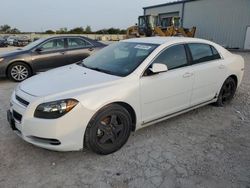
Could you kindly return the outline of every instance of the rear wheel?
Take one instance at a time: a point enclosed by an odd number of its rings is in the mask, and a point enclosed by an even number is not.
[[[103,109],[96,115],[92,119],[88,125],[85,134],[85,138],[84,142],[86,147],[99,154],[104,154],[104,155],[112,153],[120,149],[127,141],[130,135],[132,122],[131,117],[128,111],[124,108],[119,105],[114,104],[108,106]]]
[[[227,78],[222,87],[219,94],[218,99],[215,104],[216,106],[220,106],[221,107],[229,103],[230,103],[234,96],[236,91],[237,85],[235,81],[232,77],[228,77],[230,78]]]
[[[31,75],[31,71],[30,67],[26,64],[21,62],[16,62],[18,63],[14,63],[11,65],[10,66],[7,71],[8,78],[16,82],[20,82],[30,77]]]

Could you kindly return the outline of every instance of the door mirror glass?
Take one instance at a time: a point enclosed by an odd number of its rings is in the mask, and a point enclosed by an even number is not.
[[[168,69],[167,65],[160,63],[156,63],[152,64],[152,67],[150,69],[151,72],[155,74],[168,71]]]

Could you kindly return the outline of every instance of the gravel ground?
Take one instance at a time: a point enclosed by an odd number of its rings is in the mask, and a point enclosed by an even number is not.
[[[250,53],[238,53],[244,56],[246,63],[245,76],[242,84],[238,90],[235,98],[231,104],[223,108],[219,108],[209,105],[138,131],[132,134],[128,142],[122,149],[115,153],[107,156],[103,156],[97,155],[88,151],[78,152],[54,152],[36,147],[23,141],[12,132],[6,120],[6,111],[9,107],[9,99],[12,91],[16,84],[4,79],[0,80],[0,188],[11,187],[88,187],[101,188],[116,187],[120,188],[133,187],[147,187],[151,188],[156,187],[186,187],[190,188],[199,187],[228,188],[233,187],[246,188],[250,188],[250,67]]]

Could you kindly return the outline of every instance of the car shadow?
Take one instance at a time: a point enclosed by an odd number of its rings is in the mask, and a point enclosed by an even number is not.
[[[0,77],[0,83],[3,82],[7,82],[5,83],[10,82],[11,82],[8,78]]]

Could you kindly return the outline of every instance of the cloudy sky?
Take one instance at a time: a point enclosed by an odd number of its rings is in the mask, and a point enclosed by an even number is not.
[[[62,27],[73,28],[73,27],[90,25],[94,31],[103,28],[114,27],[125,28],[137,22],[137,17],[143,14],[143,10],[142,7],[158,4],[169,2],[171,0],[87,0],[18,0],[0,0],[1,7],[0,20],[0,25],[7,24],[12,27],[16,27],[23,31],[44,31],[48,29],[57,29]]]

